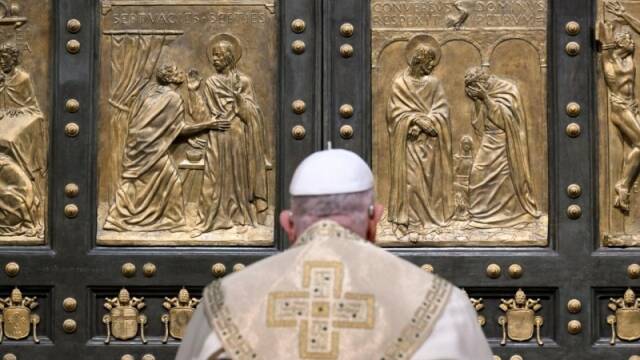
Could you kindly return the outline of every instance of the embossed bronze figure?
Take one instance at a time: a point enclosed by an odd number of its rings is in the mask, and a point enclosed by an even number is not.
[[[35,95],[33,84],[29,73],[19,67],[21,52],[14,43],[2,43],[0,47],[0,141],[3,149],[0,159],[0,235],[9,236],[25,235],[29,237],[43,237],[44,231],[42,224],[41,195],[45,188],[44,181],[47,172],[46,159],[46,151],[47,129]]]
[[[36,329],[40,321],[40,316],[31,312],[39,305],[35,297],[24,297],[18,288],[14,288],[11,293],[10,297],[4,299],[0,299],[0,344],[5,337],[14,340],[21,340],[29,336],[31,331],[34,343],[38,344],[40,341],[38,338]]]
[[[630,210],[630,193],[640,173],[640,110],[635,93],[636,80],[635,49],[634,41],[630,33],[611,22],[607,21],[599,26],[599,36],[602,43],[602,69],[607,87],[610,109],[609,119],[621,134],[620,139],[629,149],[624,156],[624,160],[621,178],[615,184],[616,197],[613,205],[624,214],[628,214]],[[627,25],[637,33],[640,33],[640,20],[629,14],[618,0],[605,1],[606,12],[615,15],[617,21]]]
[[[630,288],[625,291],[623,298],[611,298],[608,305],[610,310],[616,313],[607,317],[607,322],[611,327],[612,334],[610,342],[611,346],[616,344],[616,338],[626,341],[635,341],[640,339],[640,299],[637,299],[634,291]]]
[[[475,67],[468,70],[465,76],[465,92],[475,105],[475,114],[472,125],[478,136],[482,139],[471,170],[469,184],[469,193],[471,221],[470,226],[480,228],[503,227],[511,227],[533,222],[541,216],[535,199],[529,159],[529,152],[527,132],[527,117],[523,100],[517,87],[513,82],[489,74],[484,68]]]
[[[102,320],[106,327],[107,335],[104,343],[109,345],[112,336],[119,340],[129,340],[137,336],[139,326],[140,332],[140,336],[143,344],[147,343],[144,332],[144,328],[147,322],[147,316],[139,313],[146,305],[143,297],[139,298],[131,297],[129,292],[123,287],[116,298],[107,298],[104,306],[109,312],[109,314],[104,315]]]
[[[518,289],[514,298],[507,300],[501,299],[500,309],[507,314],[498,318],[498,322],[502,329],[503,336],[500,345],[506,345],[507,337],[514,341],[520,342],[529,341],[534,335],[534,328],[537,344],[540,346],[544,345],[540,333],[540,329],[544,322],[542,316],[537,316],[534,314],[541,309],[540,299],[535,300],[528,298],[522,289]]]
[[[242,56],[242,46],[237,38],[228,34],[220,34],[213,37],[207,50],[208,59],[216,72],[203,82],[198,71],[193,68],[189,73],[189,101],[191,116],[197,121],[230,122],[230,127],[222,131],[209,131],[204,158],[205,162],[204,176],[198,210],[198,225],[192,236],[196,237],[205,232],[236,227],[238,232],[245,232],[247,227],[265,223],[268,207],[267,172],[272,166],[266,155],[264,121],[262,112],[257,102],[252,80],[246,75],[237,69],[236,65]]]
[[[156,81],[147,85],[133,104],[123,160],[123,170],[119,188],[114,203],[104,226],[106,230],[126,231],[179,230],[186,225],[184,218],[184,203],[182,185],[175,163],[169,152],[170,147],[179,136],[188,136],[205,131],[223,131],[229,128],[229,121],[206,121],[196,124],[186,124],[184,120],[184,103],[177,90],[185,80],[185,74],[172,64],[159,66],[156,72]]]
[[[165,334],[162,342],[167,344],[169,336],[178,340],[182,339],[186,330],[188,324],[194,312],[200,301],[199,299],[191,298],[189,292],[183,287],[179,292],[178,297],[168,298],[166,296],[163,306],[169,313],[162,315],[161,320],[165,326]]]
[[[454,208],[453,189],[453,173],[449,106],[440,80],[432,74],[441,57],[441,49],[436,40],[427,35],[418,35],[409,42],[405,51],[408,67],[397,73],[393,81],[391,93],[387,105],[387,122],[391,143],[391,190],[388,219],[393,225],[394,231],[398,237],[431,231],[447,224],[452,217]]]

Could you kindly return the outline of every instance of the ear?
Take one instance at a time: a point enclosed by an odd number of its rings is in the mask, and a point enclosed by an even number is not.
[[[375,243],[377,230],[377,226],[383,214],[384,210],[384,206],[378,203],[374,205],[374,209],[373,214],[370,215],[369,218],[367,230],[367,238],[370,242]]]
[[[296,239],[295,225],[294,224],[291,211],[284,209],[280,214],[279,218],[280,224],[283,229],[287,234],[289,239],[290,244],[295,243]]]

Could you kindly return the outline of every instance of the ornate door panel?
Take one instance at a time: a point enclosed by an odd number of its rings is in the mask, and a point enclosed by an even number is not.
[[[80,0],[48,1],[0,0],[0,262],[4,267],[0,289],[0,355],[7,359],[172,359],[206,283],[287,248],[287,239],[277,226],[277,214],[288,201],[288,180],[302,158],[327,144],[356,151],[369,160],[376,175],[376,194],[387,210],[377,233],[380,245],[429,271],[434,271],[466,289],[498,359],[627,359],[640,352],[639,266],[636,176],[634,127],[637,122],[634,41],[640,38],[640,1],[578,0],[441,1],[437,0]]]

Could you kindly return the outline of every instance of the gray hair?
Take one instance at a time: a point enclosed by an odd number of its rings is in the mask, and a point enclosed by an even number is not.
[[[369,217],[369,209],[373,204],[373,190],[367,190],[362,192],[314,196],[300,196],[292,197],[291,202],[291,209],[298,234],[300,234],[315,222],[325,219],[333,219],[358,234],[366,234]]]

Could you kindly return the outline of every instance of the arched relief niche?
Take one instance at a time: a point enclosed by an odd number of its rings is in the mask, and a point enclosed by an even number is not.
[[[428,1],[397,1],[373,0],[371,4],[372,26],[373,161],[377,193],[387,210],[379,227],[378,240],[384,246],[546,246],[548,242],[548,198],[547,115],[540,110],[546,103],[547,2],[525,3],[507,0],[501,7],[488,7],[477,1],[466,2],[461,6],[431,6]],[[502,111],[488,108],[490,103],[500,104]]]

